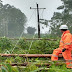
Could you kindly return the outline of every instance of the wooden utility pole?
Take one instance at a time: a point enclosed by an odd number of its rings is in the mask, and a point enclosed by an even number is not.
[[[37,11],[38,23],[38,38],[40,38],[40,28],[39,17],[39,12],[38,3],[37,6]]]
[[[36,4],[37,6],[37,8],[31,8],[30,6],[30,9],[37,9],[37,13],[38,25],[38,38],[40,38],[40,28],[39,17],[39,9],[47,9],[45,8],[39,8],[38,4]]]

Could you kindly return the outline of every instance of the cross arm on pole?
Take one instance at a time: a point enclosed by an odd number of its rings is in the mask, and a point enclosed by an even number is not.
[[[47,9],[45,8],[39,8],[37,3],[36,2],[37,8],[34,8],[30,7],[30,9],[36,9],[37,10],[37,14],[38,24],[38,38],[40,38],[40,29],[39,18],[39,10],[42,9]]]
[[[30,9],[38,9],[36,8],[34,8],[30,7]],[[45,9],[47,8],[37,8],[39,9]]]

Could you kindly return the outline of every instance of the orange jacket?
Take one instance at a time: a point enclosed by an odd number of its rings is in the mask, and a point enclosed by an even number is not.
[[[70,48],[71,50],[72,46],[72,36],[69,30],[65,31],[62,35],[60,42],[59,48],[63,48],[62,49],[64,48],[69,49]]]

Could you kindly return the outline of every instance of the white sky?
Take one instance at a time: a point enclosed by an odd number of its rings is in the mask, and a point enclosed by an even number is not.
[[[37,28],[37,17],[36,17],[36,10],[32,10],[30,9],[31,6],[33,8],[34,7],[35,8],[36,7],[36,1],[39,5],[40,8],[46,8],[46,10],[44,10],[44,12],[42,13],[43,10],[40,10],[40,18],[43,18],[48,20],[50,20],[53,15],[53,13],[57,11],[57,7],[63,4],[62,3],[61,0],[2,0],[3,1],[3,4],[10,4],[10,5],[13,5],[14,7],[19,8],[26,16],[29,21],[26,23],[26,27],[31,26]],[[46,28],[45,26],[44,29],[41,28],[41,31],[43,33],[47,32],[49,29],[48,29],[49,27]],[[32,18],[31,15],[32,15]],[[30,17],[31,17],[31,20]],[[42,24],[41,27],[42,27]],[[33,14],[33,15],[32,14]]]

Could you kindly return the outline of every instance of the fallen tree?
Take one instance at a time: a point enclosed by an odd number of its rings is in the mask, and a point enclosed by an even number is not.
[[[42,58],[46,57],[50,57],[49,58],[53,55],[51,54],[0,54],[0,56],[5,57],[12,57],[10,56],[14,57],[13,56],[26,57],[31,57],[29,58],[36,57],[44,57]],[[63,57],[62,54],[59,54],[59,57]]]

